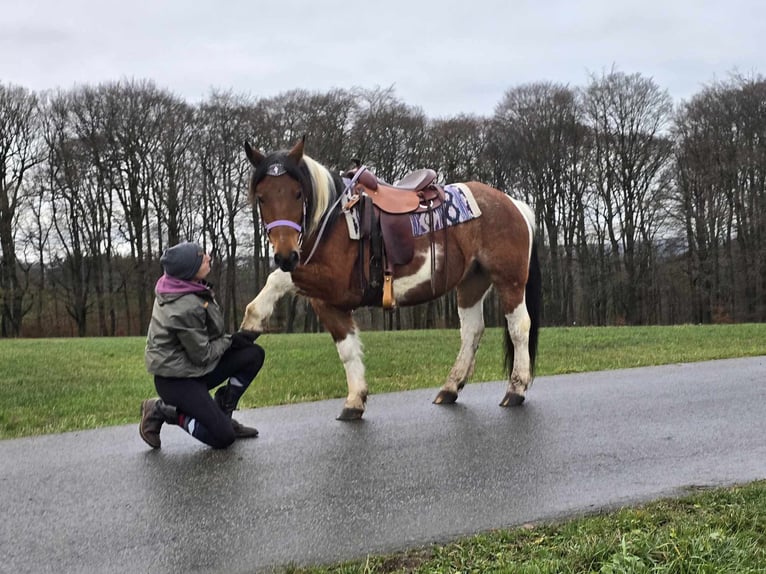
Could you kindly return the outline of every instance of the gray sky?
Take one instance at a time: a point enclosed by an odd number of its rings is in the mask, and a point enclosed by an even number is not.
[[[0,82],[20,85],[36,91],[127,78],[148,79],[193,103],[206,97],[213,87],[265,98],[297,87],[319,92],[335,88],[394,86],[397,97],[410,105],[419,106],[432,118],[466,113],[490,115],[506,90],[527,82],[552,81],[577,86],[586,85],[590,73],[600,74],[614,66],[620,71],[651,77],[677,101],[686,99],[714,80],[726,80],[733,70],[748,76],[766,73],[766,3],[761,0],[642,0],[567,0],[381,0],[377,2],[328,0],[126,0],[0,0]]]

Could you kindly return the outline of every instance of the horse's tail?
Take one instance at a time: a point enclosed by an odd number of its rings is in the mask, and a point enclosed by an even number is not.
[[[527,283],[525,289],[525,301],[531,324],[529,333],[528,346],[530,361],[530,373],[534,375],[539,333],[542,292],[542,278],[537,250],[537,243],[533,241],[530,257]],[[513,368],[514,356],[514,347],[508,329],[507,318],[504,338],[506,374],[509,378]]]

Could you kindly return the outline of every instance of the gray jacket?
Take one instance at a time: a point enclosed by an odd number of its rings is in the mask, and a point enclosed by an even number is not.
[[[145,353],[146,370],[155,375],[183,378],[199,377],[213,370],[231,342],[231,337],[225,333],[223,315],[211,291],[202,291],[189,293],[156,293],[151,321],[148,329]]]

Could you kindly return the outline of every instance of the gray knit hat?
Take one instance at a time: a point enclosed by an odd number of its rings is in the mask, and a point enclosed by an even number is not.
[[[197,243],[189,242],[183,242],[167,249],[161,257],[160,261],[166,274],[180,279],[187,280],[193,279],[202,264],[204,256],[204,251]]]

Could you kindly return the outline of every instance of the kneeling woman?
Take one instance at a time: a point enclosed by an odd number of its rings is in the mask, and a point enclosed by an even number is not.
[[[236,422],[231,416],[239,400],[262,367],[265,354],[263,349],[255,343],[256,333],[240,332],[229,335],[225,333],[222,312],[206,279],[211,269],[210,256],[196,243],[184,242],[167,249],[161,258],[164,274],[157,282],[152,316],[147,335],[145,358],[147,370],[154,375],[155,386],[160,398],[142,401],[139,430],[141,437],[151,448],[161,448],[160,430],[163,423],[178,425],[193,437],[214,448],[227,448],[238,438],[256,437],[259,431]],[[228,383],[217,390],[213,399],[209,392],[227,379]]]

